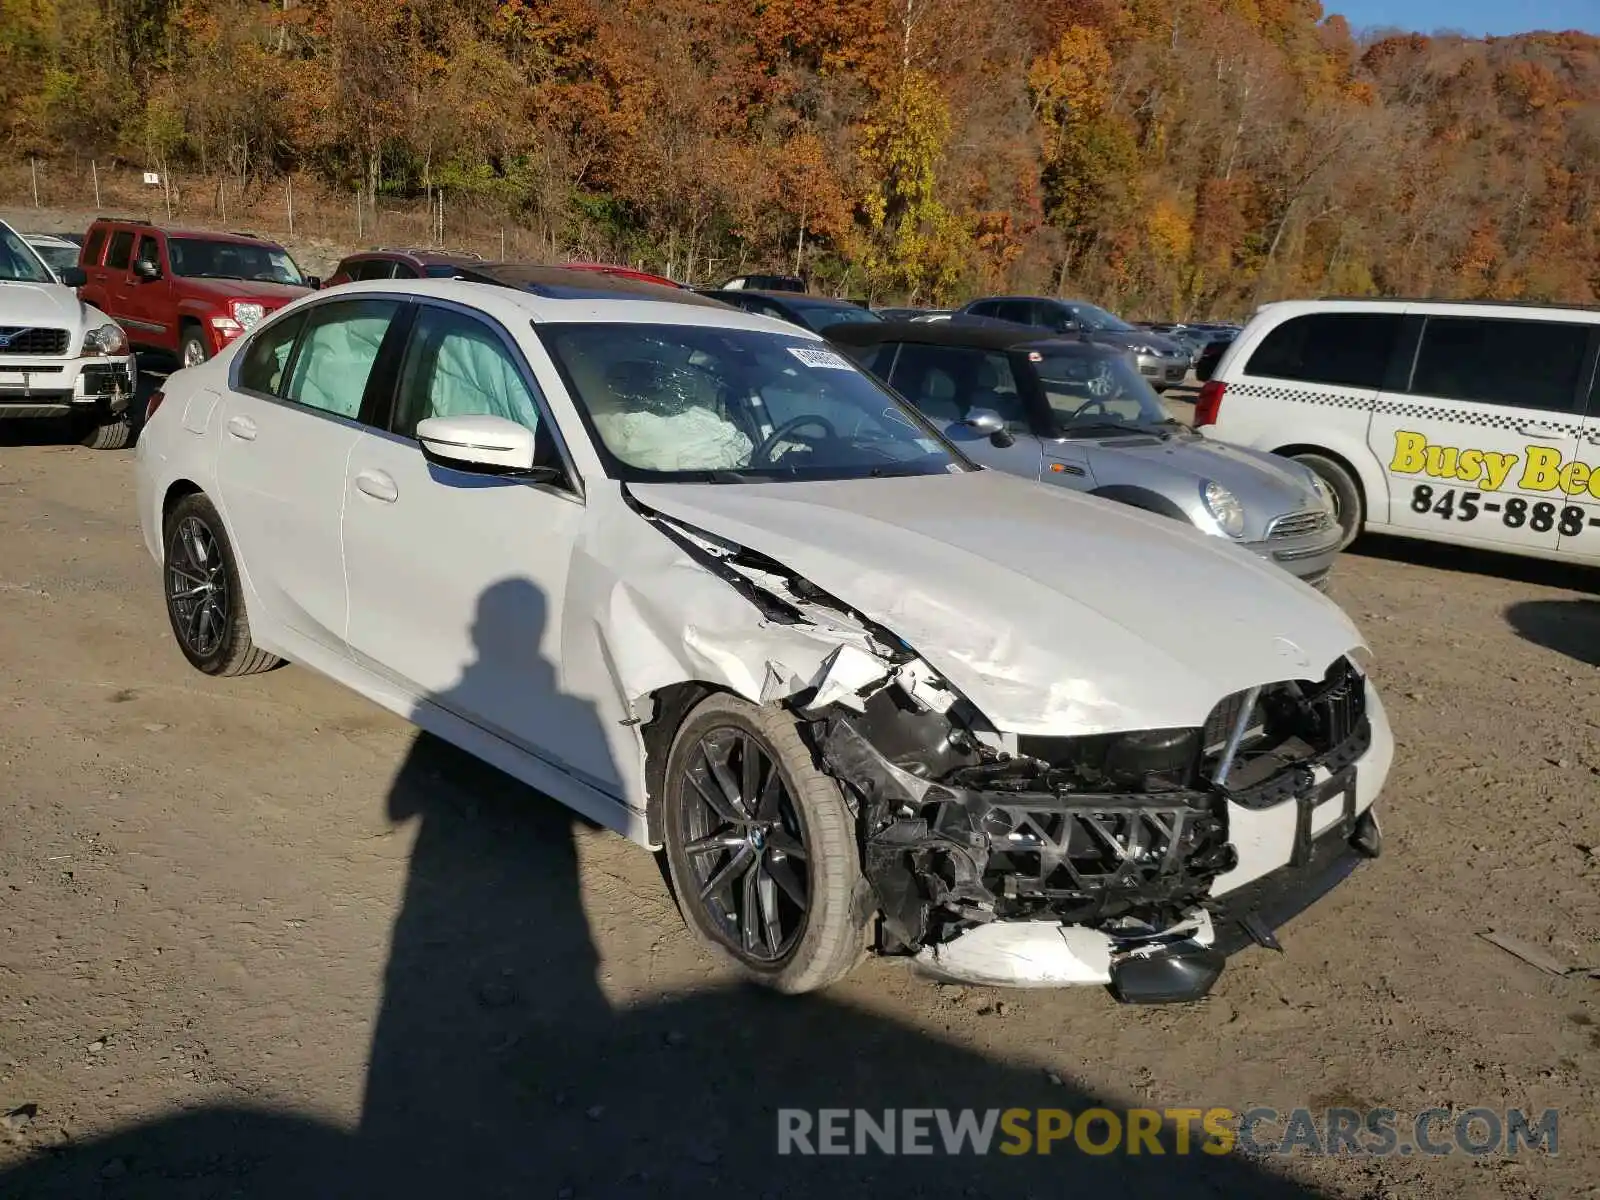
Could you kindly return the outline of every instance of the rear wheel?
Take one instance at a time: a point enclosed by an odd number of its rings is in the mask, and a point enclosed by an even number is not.
[[[1361,531],[1364,521],[1364,502],[1360,486],[1349,470],[1343,464],[1326,456],[1312,453],[1294,454],[1294,459],[1316,472],[1328,485],[1333,494],[1336,518],[1343,532],[1339,547],[1342,550],[1352,543]]]
[[[165,521],[163,577],[169,619],[180,649],[196,669],[214,676],[239,676],[275,668],[282,660],[253,645],[236,561],[221,520],[212,503],[201,493],[184,496],[173,506]]]
[[[852,815],[838,783],[817,767],[792,714],[717,693],[692,710],[675,736],[668,758],[663,799],[666,856],[672,883],[685,919],[704,944],[732,961],[747,977],[781,992],[800,993],[824,987],[847,975],[865,953],[868,917]]]

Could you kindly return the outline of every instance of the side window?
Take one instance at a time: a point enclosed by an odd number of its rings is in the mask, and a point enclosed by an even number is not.
[[[157,242],[154,237],[146,235],[140,238],[137,253],[135,257],[135,262],[148,262],[160,266],[160,256]]]
[[[407,264],[397,262],[393,264],[393,277],[401,279],[414,279],[419,278],[419,273]],[[449,278],[448,274],[442,277]]]
[[[883,379],[887,380],[899,343],[881,343],[874,346],[854,347],[846,351],[863,369]]]
[[[133,233],[127,230],[117,230],[111,238],[105,265],[109,268],[126,271],[129,265],[133,243]]]
[[[1528,320],[1429,316],[1425,325],[1410,389],[1410,393],[1561,412],[1575,412],[1578,379],[1585,355],[1589,325]]]
[[[994,318],[998,315],[999,305],[996,301],[980,301],[970,305],[967,311],[970,315]]]
[[[1027,428],[1027,414],[1007,355],[970,348],[904,345],[894,368],[891,385],[934,422],[945,425],[963,419],[973,407],[995,410],[1010,427]]]
[[[411,334],[401,369],[398,401],[393,422],[394,432],[413,438],[418,423],[426,417],[488,415],[509,419],[538,434],[542,421],[538,404],[517,359],[493,329],[479,320],[450,309],[423,306]]]
[[[104,227],[97,227],[91,231],[82,253],[81,261],[84,266],[98,265],[106,241],[106,231]]]
[[[1383,386],[1388,361],[1403,319],[1399,313],[1319,313],[1289,319],[1270,331],[1253,353],[1245,369],[1247,374],[1272,378],[1375,390]]]
[[[279,396],[284,380],[284,371],[298,335],[305,322],[304,314],[300,313],[273,323],[255,335],[243,351],[238,374],[238,386],[244,390],[275,396]]]
[[[393,277],[394,264],[390,260],[370,259],[355,265],[352,278],[359,281],[388,279]]]
[[[354,419],[359,413],[367,382],[388,329],[400,306],[398,301],[361,299],[336,302],[318,306],[308,312],[306,328],[284,397],[316,410]]]

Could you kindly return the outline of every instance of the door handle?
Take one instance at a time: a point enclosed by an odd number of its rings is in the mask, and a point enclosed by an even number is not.
[[[1525,436],[1549,438],[1558,438],[1568,436],[1566,432],[1553,426],[1536,422],[1530,422],[1519,425],[1519,432]]]
[[[229,433],[242,440],[253,441],[257,435],[257,426],[249,418],[241,416],[233,416],[226,422]]]
[[[357,473],[355,480],[356,486],[363,494],[385,503],[394,503],[398,498],[398,488],[392,477],[385,472],[373,470],[364,470]]]

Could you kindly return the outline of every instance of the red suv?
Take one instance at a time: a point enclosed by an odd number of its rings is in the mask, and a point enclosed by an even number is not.
[[[203,362],[270,313],[318,286],[316,278],[303,276],[287,251],[277,244],[248,234],[163,229],[144,221],[102,217],[90,225],[79,260],[88,280],[80,289],[82,299],[116,319],[137,347],[172,353],[187,367]]]

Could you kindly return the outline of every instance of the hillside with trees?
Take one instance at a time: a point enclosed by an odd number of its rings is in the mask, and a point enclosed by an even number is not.
[[[755,266],[794,268],[852,294],[935,302],[985,290],[1075,290],[1125,311],[1155,315],[1242,312],[1264,298],[1334,292],[1596,301],[1600,288],[1600,38],[1570,33],[1481,40],[1403,35],[1356,41],[1344,20],[1302,0],[0,0],[0,159],[81,167],[91,160],[208,178],[240,206],[289,175],[347,203],[427,202],[440,191],[535,233],[553,257],[577,245],[695,279]]]

